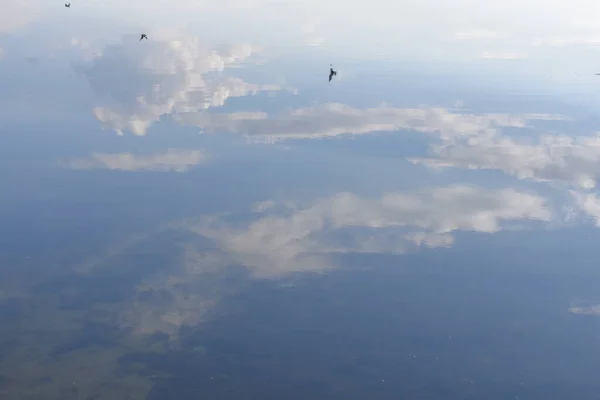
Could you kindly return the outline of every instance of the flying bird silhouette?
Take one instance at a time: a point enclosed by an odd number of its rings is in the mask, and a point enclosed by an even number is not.
[[[70,8],[71,4],[69,3],[65,3],[65,7]]]
[[[329,81],[330,83],[334,75],[337,75],[337,71],[334,71],[332,68],[331,63],[330,66]]]
[[[147,35],[145,34],[141,34],[141,36],[139,40],[140,41],[144,39],[148,39]]]

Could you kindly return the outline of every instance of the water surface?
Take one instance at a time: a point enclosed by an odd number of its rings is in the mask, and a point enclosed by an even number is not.
[[[5,399],[545,399],[597,399],[600,388],[595,372],[600,368],[599,220],[600,121],[596,56],[598,5],[582,0],[563,3],[531,0],[493,4],[462,1],[290,2],[229,0],[223,2],[95,1],[63,3],[29,0],[4,4],[0,13],[0,309],[0,398]],[[339,73],[328,83],[330,64]]]

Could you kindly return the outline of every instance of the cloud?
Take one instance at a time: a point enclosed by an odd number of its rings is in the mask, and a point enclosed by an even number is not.
[[[475,137],[451,138],[431,147],[429,157],[411,159],[416,163],[420,163],[437,168],[444,168],[453,167],[475,169],[494,169],[499,170],[522,179],[531,179],[539,181],[563,181],[585,189],[590,189],[596,187],[598,179],[600,164],[600,135],[575,137],[554,135],[542,135],[533,144],[530,140],[513,138],[502,135],[499,131],[491,135]]]
[[[311,35],[306,38],[306,44],[310,46],[319,46],[325,43],[325,39],[322,37],[315,35]]]
[[[596,188],[600,163],[600,135],[574,137],[557,135],[543,135],[536,139],[510,137],[503,134],[503,128],[528,128],[535,121],[553,121],[568,120],[565,116],[549,114],[510,114],[502,113],[470,114],[439,107],[405,108],[382,107],[361,109],[342,104],[330,103],[271,116],[265,113],[203,114],[191,113],[181,113],[175,118],[182,123],[196,125],[206,131],[230,132],[246,135],[256,141],[270,143],[286,140],[320,139],[352,134],[357,135],[383,131],[409,130],[428,134],[441,141],[429,147],[429,156],[410,160],[435,168],[496,169],[522,179],[531,179],[544,182],[563,181],[585,189]]]
[[[219,297],[210,291],[205,293],[198,289],[202,283],[198,281],[204,274],[190,272],[184,267],[183,269],[167,271],[146,277],[142,283],[136,286],[133,291],[133,299],[131,303],[125,305],[118,315],[118,320],[121,327],[130,329],[135,334],[149,335],[161,332],[175,339],[183,326],[196,326],[203,322],[209,312],[219,302]]]
[[[139,43],[137,37],[125,37],[121,43],[107,46],[89,62],[78,66],[77,70],[86,77],[91,86],[107,104],[94,108],[94,115],[108,128],[122,134],[126,129],[137,135],[144,135],[149,127],[163,116],[183,112],[200,112],[211,107],[218,107],[224,105],[228,98],[251,95],[261,91],[273,91],[282,89],[276,85],[263,85],[247,83],[238,78],[222,76],[216,73],[245,60],[258,50],[254,46],[241,44],[217,49],[210,48],[202,45],[192,38],[181,40],[169,38],[160,41],[160,37]]]
[[[281,279],[296,273],[319,273],[338,266],[335,255],[348,252],[401,253],[422,247],[445,247],[453,245],[455,231],[497,232],[525,221],[550,221],[553,217],[544,199],[534,194],[510,189],[489,189],[473,186],[454,185],[411,192],[397,192],[369,198],[350,193],[340,193],[305,203],[266,201],[255,204],[250,215],[240,218],[230,214],[207,215],[181,221],[173,221],[148,234],[122,241],[105,256],[87,263],[81,269],[82,273],[101,273],[102,268],[115,268],[115,259],[127,253],[139,254],[138,246],[147,246],[146,242],[157,240],[157,236],[171,232],[192,232],[191,236],[177,234],[177,248],[182,249],[184,257],[175,257],[182,262],[167,263],[164,269],[152,269],[131,291],[131,300],[118,306],[117,319],[121,327],[130,329],[132,333],[145,335],[161,332],[176,340],[182,327],[200,325],[211,317],[211,312],[221,299],[237,290],[235,277],[247,278],[239,270],[240,265],[247,268],[250,277],[257,279]]]
[[[0,14],[0,32],[11,32],[16,30],[35,21],[40,17],[41,11],[39,3],[33,0],[21,0],[17,1],[2,1],[2,11]]]
[[[511,39],[511,42],[518,42],[522,44],[537,47],[545,46],[548,47],[556,47],[596,45],[600,43],[600,31],[582,34],[569,35],[568,32],[576,32],[579,30],[575,27],[571,27],[563,30],[561,35],[531,36],[531,32],[517,32],[515,31],[511,33],[488,29],[470,29],[452,33],[452,39],[456,41],[478,41],[482,42],[499,41],[505,39]]]
[[[600,34],[589,36],[581,36],[543,37],[535,38],[532,42],[532,46],[540,46],[563,47],[567,46],[590,45],[595,45],[600,44]]]
[[[185,326],[195,326],[205,321],[213,307],[219,302],[222,295],[234,289],[231,281],[226,281],[223,286],[218,285],[227,274],[227,265],[222,261],[227,258],[216,251],[204,248],[199,251],[197,241],[189,243],[184,240],[180,241],[170,236],[169,243],[175,243],[184,254],[177,253],[174,260],[163,264],[164,268],[152,269],[145,273],[139,282],[130,289],[131,297],[114,309],[115,319],[121,328],[125,328],[137,335],[148,335],[160,332],[169,335],[172,339],[176,339],[181,328]],[[119,261],[124,256],[145,253],[140,248],[147,248],[148,243],[162,239],[161,235],[170,235],[174,232],[178,233],[177,238],[181,238],[181,223],[177,220],[160,225],[149,231],[120,240],[100,254],[85,261],[76,267],[76,273],[89,276],[100,276],[108,270],[124,268],[127,274],[127,267],[136,268],[135,263],[124,267]]]
[[[264,212],[273,207],[276,205],[274,201],[270,200],[266,200],[266,201],[255,203],[252,208],[253,212]]]
[[[321,24],[313,21],[302,25],[301,30],[305,37],[305,43],[310,46],[319,46],[323,44],[325,40],[322,36],[318,34],[317,26]]]
[[[360,109],[337,103],[329,103],[312,107],[297,109],[290,112],[272,116],[265,113],[226,114],[180,113],[174,118],[183,124],[198,126],[207,131],[225,131],[251,136],[255,141],[270,142],[295,139],[318,139],[350,134],[366,134],[379,131],[392,131],[404,129],[427,133],[434,133],[444,138],[459,136],[474,136],[496,132],[500,127],[526,127],[529,120],[543,120],[562,119],[560,116],[541,114],[523,114],[519,115],[503,114],[473,114],[457,113],[441,107],[399,108],[385,106],[374,108]]]
[[[452,37],[455,40],[486,40],[501,39],[509,37],[506,33],[493,30],[485,29],[470,29],[454,33]]]
[[[508,189],[489,190],[473,186],[454,185],[411,193],[390,193],[377,198],[363,198],[350,193],[340,193],[334,196],[318,200],[308,206],[288,205],[283,212],[272,214],[273,203],[269,202],[265,213],[260,212],[261,206],[255,207],[260,217],[244,226],[233,226],[218,218],[204,218],[187,225],[190,230],[213,240],[222,253],[227,255],[232,263],[239,263],[251,269],[256,276],[266,278],[279,276],[295,272],[318,272],[334,266],[330,257],[333,253],[356,252],[381,252],[400,253],[421,245],[432,247],[448,246],[453,243],[452,232],[460,230],[492,233],[504,229],[509,221],[533,220],[550,221],[553,216],[544,199],[534,194]]]
[[[491,51],[481,52],[481,58],[486,59],[500,59],[505,60],[522,59],[527,58],[526,53],[509,50],[505,50],[503,51],[497,51],[495,52]]]
[[[576,314],[585,315],[600,316],[600,305],[594,305],[596,306],[582,307],[573,307],[569,308],[569,312],[572,313]]]
[[[600,199],[597,195],[589,193],[583,193],[575,191],[570,192],[574,202],[574,206],[580,211],[589,216],[593,219],[598,227],[600,227]]]
[[[136,155],[129,153],[93,153],[89,158],[75,159],[67,162],[66,165],[74,169],[103,169],[129,171],[151,171],[174,172],[186,172],[192,167],[206,161],[206,156],[202,151],[194,150],[168,149],[166,153],[162,154],[148,155]]]

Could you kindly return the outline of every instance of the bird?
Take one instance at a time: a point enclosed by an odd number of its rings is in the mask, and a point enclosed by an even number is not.
[[[329,82],[331,81],[334,75],[337,75],[337,71],[334,71],[332,68],[331,63],[330,65]]]
[[[140,41],[144,39],[148,39],[147,35],[145,34],[141,34],[141,36],[139,40]]]
[[[71,4],[69,3],[65,3],[65,7],[70,8]]]

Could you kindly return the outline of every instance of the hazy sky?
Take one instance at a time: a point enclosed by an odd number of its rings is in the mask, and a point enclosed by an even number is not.
[[[473,0],[461,0],[450,2],[438,0],[416,1],[399,1],[377,0],[366,2],[349,2],[338,0],[325,2],[311,0],[305,1],[227,0],[221,2],[184,0],[173,3],[162,0],[104,1],[96,0],[73,3],[67,14],[61,4],[52,5],[38,0],[24,0],[17,3],[6,1],[0,21],[0,32],[22,29],[25,25],[39,19],[55,18],[63,23],[68,18],[109,27],[111,21],[117,21],[137,32],[141,29],[155,35],[164,31],[203,34],[209,33],[226,38],[241,37],[273,46],[282,46],[291,41],[303,41],[307,44],[332,45],[331,51],[348,53],[354,49],[353,57],[372,58],[379,55],[420,58],[524,60],[543,56],[544,60],[568,48],[576,49],[580,59],[590,60],[589,50],[600,42],[600,4],[586,0],[563,1],[517,0],[490,3]],[[116,33],[100,27],[93,35],[111,37]],[[98,39],[89,37],[79,37],[79,32],[72,28],[72,35],[81,40]],[[573,63],[573,59],[556,59],[558,65]]]

